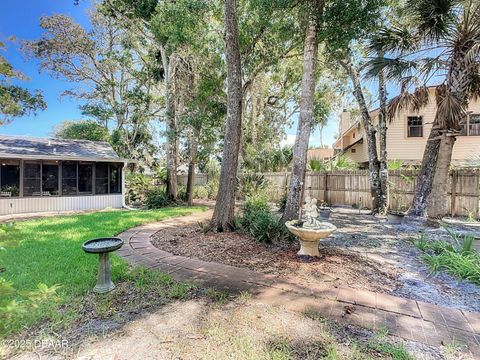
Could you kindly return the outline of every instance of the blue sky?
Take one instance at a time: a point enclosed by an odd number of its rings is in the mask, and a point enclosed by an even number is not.
[[[47,136],[51,135],[54,126],[64,120],[71,120],[80,119],[81,115],[78,108],[79,102],[65,97],[60,97],[61,92],[69,88],[69,84],[64,81],[53,79],[46,73],[39,74],[37,61],[27,60],[20,51],[20,40],[34,39],[40,37],[41,31],[39,24],[39,17],[56,13],[71,15],[78,23],[88,27],[87,9],[92,5],[91,1],[81,1],[77,7],[72,0],[2,0],[2,10],[0,14],[0,40],[6,44],[7,51],[3,54],[16,70],[19,70],[30,79],[17,84],[32,90],[37,89],[42,91],[48,106],[46,110],[40,112],[35,116],[31,115],[16,119],[10,124],[5,125],[0,128],[0,133],[14,135]],[[8,40],[12,35],[17,39],[13,42]]]

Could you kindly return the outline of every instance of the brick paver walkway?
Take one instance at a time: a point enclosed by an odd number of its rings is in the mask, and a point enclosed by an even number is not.
[[[126,243],[117,253],[132,264],[141,265],[170,274],[177,281],[191,280],[203,287],[210,287],[235,293],[246,291],[252,293],[252,301],[272,305],[280,305],[290,310],[303,312],[308,309],[317,310],[326,317],[375,330],[386,327],[390,333],[408,340],[412,340],[435,346],[452,343],[466,345],[474,357],[480,359],[480,313],[469,312],[443,307],[408,299],[363,290],[344,287],[334,288],[317,285],[304,286],[246,269],[179,256],[160,250],[152,245],[150,239],[157,231],[167,227],[178,226],[211,219],[212,210],[144,225],[126,231],[118,235]]]

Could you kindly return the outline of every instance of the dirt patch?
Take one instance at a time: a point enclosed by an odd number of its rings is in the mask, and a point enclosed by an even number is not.
[[[352,326],[335,323],[314,314],[307,315],[288,311],[282,308],[250,303],[248,299],[238,299],[225,305],[220,306],[200,300],[173,303],[128,323],[121,329],[109,334],[92,336],[74,351],[59,351],[49,354],[48,358],[103,359],[271,359],[317,359],[321,358],[342,359],[392,359],[390,351],[404,354],[408,353],[404,359],[447,359],[445,349],[432,347],[415,342],[404,340]],[[37,359],[39,354],[31,353],[22,353],[16,359]]]
[[[174,254],[207,261],[248,268],[266,274],[297,281],[303,285],[346,286],[380,292],[450,307],[480,312],[480,304],[477,300],[480,296],[480,288],[466,281],[461,281],[445,273],[432,274],[421,258],[421,254],[408,240],[422,232],[436,238],[445,238],[448,234],[441,228],[429,228],[419,223],[410,223],[406,225],[392,225],[381,219],[351,209],[335,208],[330,221],[339,229],[330,237],[320,242],[320,257],[316,259],[300,257],[296,255],[299,246],[297,242],[271,245],[258,243],[248,236],[237,233],[203,233],[201,225],[197,224],[181,227],[164,229],[153,236],[153,243],[156,247]]]
[[[399,275],[393,267],[385,267],[383,263],[379,263],[371,260],[367,257],[349,250],[329,247],[321,245],[320,258],[301,257],[297,256],[298,248],[298,243],[271,245],[258,243],[247,235],[236,233],[204,233],[198,223],[180,228],[171,228],[160,231],[154,237],[153,244],[157,247],[176,255],[180,255],[207,261],[217,262],[234,266],[248,268],[262,273],[299,281],[306,283],[327,283],[333,286],[344,285],[388,293],[400,286]]]

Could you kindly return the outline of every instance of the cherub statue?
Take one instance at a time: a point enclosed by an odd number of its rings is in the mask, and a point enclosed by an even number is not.
[[[303,218],[305,222],[302,227],[308,227],[312,228],[318,226],[318,219],[317,221],[318,214],[317,203],[317,199],[314,198],[310,199],[310,197],[306,197],[306,202],[303,208],[302,209]]]
[[[308,220],[307,216],[310,211],[310,207],[311,199],[309,196],[306,196],[301,211],[301,219],[305,222],[309,221]]]

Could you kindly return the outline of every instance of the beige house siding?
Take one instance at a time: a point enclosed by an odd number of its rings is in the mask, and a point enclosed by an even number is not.
[[[334,149],[332,148],[316,148],[312,149],[307,150],[307,160],[314,159],[322,161],[331,159],[334,155]]]
[[[108,208],[122,208],[123,204],[123,194],[115,194],[113,195],[101,195],[79,196],[40,197],[8,198],[0,199],[0,215],[20,214],[24,213],[73,211],[88,210],[96,210]]]
[[[436,107],[434,96],[435,88],[430,88],[430,103],[418,113],[406,111],[401,112],[388,124],[387,137],[387,146],[388,158],[401,160],[407,163],[421,163],[427,140],[435,117]],[[457,136],[452,156],[453,163],[461,164],[473,160],[480,161],[480,136]],[[407,120],[408,116],[422,116],[423,122],[423,137],[407,137]],[[367,146],[366,140],[361,144],[356,144],[352,148],[345,151],[345,155],[359,163],[368,161]],[[480,101],[476,100],[469,103],[469,113],[480,114]],[[347,147],[351,138],[352,127],[342,136],[343,142],[343,150]],[[374,124],[378,123],[377,110],[371,113],[374,118]],[[337,148],[340,146],[339,141],[336,142]],[[351,149],[356,149],[355,153],[351,153]]]
[[[368,154],[367,147],[365,141],[362,143],[356,144],[354,145],[349,149],[345,152],[345,155],[353,160],[358,163],[368,162]]]

